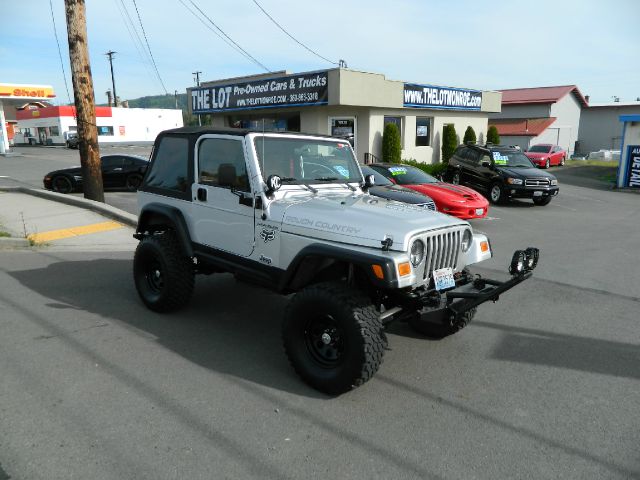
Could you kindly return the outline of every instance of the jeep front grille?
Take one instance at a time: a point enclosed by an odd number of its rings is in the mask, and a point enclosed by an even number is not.
[[[433,233],[420,236],[425,245],[425,254],[423,278],[425,281],[430,277],[433,270],[450,267],[455,270],[460,252],[462,236],[465,227],[457,227],[451,229],[441,230]]]
[[[547,178],[542,177],[538,177],[536,178],[529,178],[525,179],[525,186],[537,187],[542,186],[549,186],[551,181]]]

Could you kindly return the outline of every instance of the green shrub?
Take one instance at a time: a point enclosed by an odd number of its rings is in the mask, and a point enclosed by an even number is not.
[[[447,168],[447,163],[426,164],[428,163],[419,162],[414,159],[402,159],[401,163],[408,165],[413,166],[420,169],[429,174],[435,177],[444,174]]]
[[[399,129],[394,123],[387,123],[384,128],[382,142],[382,160],[385,162],[399,163],[401,159],[401,141]]]
[[[474,130],[471,126],[468,126],[465,132],[463,142],[465,144],[468,142],[476,143],[477,139],[476,134]]]
[[[498,144],[500,144],[500,137],[498,133],[497,128],[497,127],[493,125],[488,128],[487,137],[487,143]]]
[[[458,145],[457,136],[454,125],[453,124],[449,124],[444,126],[443,132],[442,147],[442,162],[447,163],[455,151]]]

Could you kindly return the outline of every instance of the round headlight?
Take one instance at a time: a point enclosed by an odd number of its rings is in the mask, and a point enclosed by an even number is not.
[[[472,240],[473,236],[471,230],[467,229],[463,233],[461,245],[462,251],[466,253],[470,248],[472,243]]]
[[[411,246],[410,257],[411,264],[415,267],[421,263],[424,258],[425,254],[425,247],[424,243],[420,240],[415,240]]]

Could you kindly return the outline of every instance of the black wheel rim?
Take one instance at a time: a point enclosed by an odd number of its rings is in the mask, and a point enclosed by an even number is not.
[[[453,175],[452,183],[458,185],[460,181],[459,173],[458,175],[457,173]]]
[[[161,292],[164,287],[164,281],[162,268],[159,262],[155,261],[150,263],[145,270],[145,277],[149,288],[152,292],[157,294]]]
[[[316,363],[326,368],[332,368],[341,364],[345,353],[345,338],[342,330],[334,319],[329,315],[325,315],[312,318],[305,323],[304,338],[305,344],[310,355]]]
[[[134,175],[127,178],[126,187],[130,190],[137,190],[139,187],[141,183],[141,177],[137,176],[138,175]]]
[[[53,184],[54,186],[54,190],[60,193],[67,193],[71,190],[71,186],[69,181],[67,178],[63,177],[56,177]]]

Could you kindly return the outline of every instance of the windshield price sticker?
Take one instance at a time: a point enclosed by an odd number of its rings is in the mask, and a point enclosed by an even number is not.
[[[509,158],[507,155],[503,155],[502,156],[500,152],[492,152],[493,158],[495,163],[498,164],[507,164],[509,160]]]
[[[448,288],[452,288],[456,286],[456,282],[453,276],[453,269],[449,267],[450,268],[442,268],[438,270],[433,270],[433,282],[435,283],[436,291],[445,290]]]
[[[333,167],[340,175],[346,178],[349,178],[349,172],[345,167],[341,166],[338,165]]]
[[[407,169],[402,167],[391,167],[387,170],[389,170],[393,176],[402,175],[406,174],[407,173]]]

